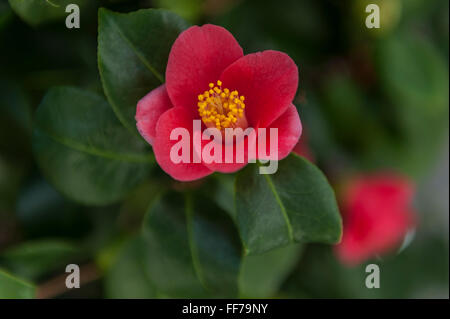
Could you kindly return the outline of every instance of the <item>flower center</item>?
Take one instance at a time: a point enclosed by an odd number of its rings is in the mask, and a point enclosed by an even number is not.
[[[245,106],[244,102],[245,98],[243,95],[239,96],[238,90],[231,91],[227,88],[222,89],[222,83],[219,79],[216,86],[214,83],[209,83],[209,89],[202,94],[198,95],[198,111],[204,123],[207,127],[215,127],[220,130],[227,128],[243,127],[244,129],[247,125],[247,121],[244,112]]]

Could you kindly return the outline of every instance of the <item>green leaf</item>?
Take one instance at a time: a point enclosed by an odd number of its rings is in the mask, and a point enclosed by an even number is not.
[[[320,170],[308,161],[294,154],[279,162],[278,171],[272,175],[259,174],[259,169],[257,165],[249,165],[237,175],[235,190],[237,221],[241,236],[247,254],[258,254],[296,242],[311,242],[338,243],[341,237],[342,224],[334,193],[327,180]]]
[[[23,278],[34,281],[39,279],[44,275],[61,268],[61,272],[64,272],[65,266],[69,263],[74,261],[73,257],[77,259],[79,251],[71,244],[67,242],[55,240],[40,240],[38,241],[26,242],[5,251],[0,255],[0,265]]]
[[[145,178],[154,160],[153,156],[149,153],[144,153],[144,144],[136,137],[125,129],[116,118],[109,106],[102,98],[92,93],[69,87],[58,87],[50,90],[46,95],[38,108],[35,118],[33,137],[33,151],[40,167],[47,179],[60,191],[68,197],[80,202],[88,204],[106,204],[114,202],[122,198]]]
[[[158,290],[172,297],[178,298],[219,297],[236,297],[238,292],[238,278],[241,259],[241,250],[238,236],[233,223],[228,215],[206,197],[184,197],[180,194],[174,193],[165,196],[150,209],[144,223],[144,233],[147,239],[148,251],[149,271],[151,279],[155,284]]]
[[[32,299],[35,295],[35,288],[33,285],[13,276],[6,272],[0,269],[0,299]]]
[[[294,267],[300,256],[302,249],[302,244],[295,244],[275,249],[259,255],[248,255],[243,258],[239,281],[240,295],[245,298],[269,298],[273,297],[287,276]]]
[[[107,272],[105,278],[105,290],[107,298],[129,299],[134,298],[156,298],[156,291],[145,270],[145,261],[144,257],[145,251],[145,247],[141,238],[135,238],[126,243],[122,248],[116,260],[112,266]]]
[[[126,14],[112,12],[105,9],[99,9],[98,63],[99,70],[105,93],[118,118],[130,130],[137,133],[135,118],[137,102],[150,91],[164,83],[164,75],[170,49],[178,34],[188,26],[180,17],[168,11],[152,9],[145,9]]]
[[[61,19],[69,14],[65,12],[65,9],[68,4],[76,4],[80,6],[85,5],[85,0],[9,0],[10,5],[17,15],[19,15],[23,20],[29,24],[34,26],[45,23]]]

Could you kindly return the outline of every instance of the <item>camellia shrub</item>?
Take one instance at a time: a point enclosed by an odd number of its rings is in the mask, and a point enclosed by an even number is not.
[[[184,189],[162,189],[158,199],[151,204],[143,225],[143,236],[148,254],[150,279],[161,292],[171,297],[238,296],[238,279],[243,259],[284,247],[289,244],[313,242],[332,244],[338,243],[342,235],[342,223],[334,193],[323,173],[309,161],[290,153],[298,141],[301,133],[301,123],[297,110],[292,103],[298,84],[298,70],[294,62],[283,52],[265,51],[244,56],[241,47],[229,32],[223,28],[211,25],[191,27],[179,17],[167,11],[150,9],[124,14],[99,9],[98,63],[107,102],[95,93],[72,87],[55,87],[48,92],[37,110],[33,138],[33,150],[41,170],[51,183],[67,196],[86,204],[109,204],[122,199],[134,188],[152,177],[152,170],[161,169],[177,181],[199,180],[198,184],[179,185]],[[220,120],[217,128],[238,127],[278,128],[278,170],[273,174],[260,174],[259,163],[194,162],[174,163],[169,154],[176,141],[171,136],[172,129],[183,128],[191,132],[194,119],[200,118],[207,127],[209,123],[202,114],[206,108],[201,109],[203,98],[209,109],[218,109],[214,102],[207,102],[210,90],[212,97],[231,104],[222,112],[230,117]],[[225,189],[220,177],[207,177],[213,174],[233,174],[234,184],[231,190]],[[230,191],[227,206],[213,198]],[[236,143],[227,144],[223,141],[223,157],[227,147],[235,148],[234,155],[238,157]],[[189,138],[188,147],[192,158],[196,147]],[[233,118],[232,105],[244,111]],[[246,144],[258,142],[256,138],[239,141]],[[148,147],[137,131],[153,148]]]
[[[269,2],[261,9],[259,1],[241,1],[230,9],[212,6],[211,1],[173,2],[155,1],[160,8],[138,9],[128,1],[105,5],[108,9],[87,1],[59,1],[45,2],[10,0],[5,15],[0,10],[0,37],[12,21],[20,25],[19,31],[43,45],[22,69],[17,65],[5,63],[5,75],[0,77],[2,124],[6,133],[0,144],[7,155],[0,157],[0,213],[5,212],[5,240],[0,236],[0,298],[52,298],[74,293],[54,284],[69,264],[80,265],[82,276],[81,296],[120,298],[210,298],[403,297],[412,295],[406,276],[416,277],[423,270],[426,283],[443,281],[431,265],[426,272],[420,263],[423,254],[430,254],[429,260],[439,260],[446,242],[427,235],[415,251],[408,246],[421,224],[420,209],[414,202],[423,168],[436,156],[440,137],[449,125],[441,119],[448,114],[448,100],[446,63],[429,43],[418,41],[401,28],[401,1],[382,7],[391,11],[388,29],[381,32],[366,30],[348,35],[353,19],[360,19],[360,5],[348,0],[349,13],[333,7],[339,21],[324,17],[322,5],[312,1]],[[69,3],[76,3],[82,10],[81,28],[69,31],[72,47],[49,28],[67,15],[60,12]],[[374,262],[386,262],[387,285],[377,291],[365,289],[366,264]],[[8,58],[27,50],[5,45]],[[68,54],[59,59],[50,52],[55,45]],[[46,73],[32,68],[40,63],[52,70]],[[10,18],[14,13],[29,25]],[[405,4],[405,13],[418,12]],[[21,81],[12,82],[14,73],[19,74]],[[98,285],[91,290],[82,288],[92,283]],[[9,188],[3,187],[3,170]],[[290,12],[301,12],[302,17],[291,16]]]

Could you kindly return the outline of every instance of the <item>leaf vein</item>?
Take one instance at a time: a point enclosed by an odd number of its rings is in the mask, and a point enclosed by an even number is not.
[[[201,269],[200,263],[197,250],[193,241],[193,237],[192,220],[193,216],[192,205],[192,200],[188,194],[185,201],[186,220],[186,224],[188,236],[188,241],[191,254],[193,267],[197,277],[200,283],[204,289],[209,290],[203,277],[203,273]]]
[[[276,202],[279,204],[281,212],[286,224],[288,232],[288,237],[290,242],[294,242],[293,232],[291,223],[285,207],[279,196],[277,191],[272,181],[268,175],[269,174],[263,174],[269,186],[269,187],[274,195]]]
[[[128,38],[127,38],[118,25],[113,19],[111,19],[112,23],[112,24],[118,33],[121,38],[128,44],[139,59],[144,65],[161,83],[161,84],[164,83],[164,79],[162,75],[149,63],[143,55]]]
[[[55,135],[41,129],[38,131],[40,131],[50,138],[56,142],[74,150],[91,155],[125,162],[144,163],[153,163],[154,161],[153,155],[151,153],[143,154],[137,154],[125,153],[121,154],[92,147],[89,147],[77,142],[70,139],[57,137]]]

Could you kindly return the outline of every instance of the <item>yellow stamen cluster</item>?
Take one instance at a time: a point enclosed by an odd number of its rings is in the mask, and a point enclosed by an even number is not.
[[[234,128],[238,119],[244,116],[245,103],[244,105],[245,96],[239,96],[238,90],[231,91],[227,88],[222,89],[222,83],[219,79],[216,86],[214,83],[209,83],[209,89],[202,94],[198,95],[198,112],[206,126],[211,127],[215,127],[220,130],[230,127]]]

